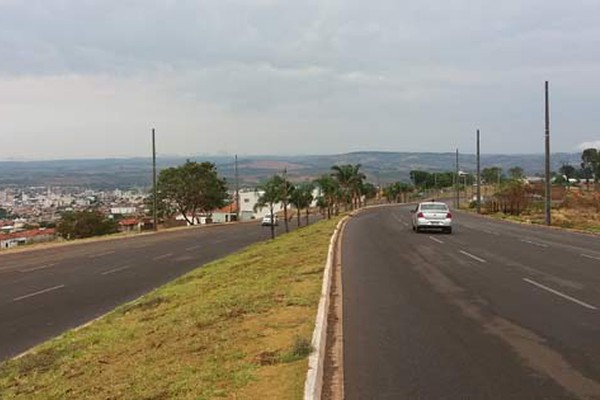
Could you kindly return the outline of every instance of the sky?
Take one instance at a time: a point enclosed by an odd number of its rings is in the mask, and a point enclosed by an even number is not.
[[[332,154],[360,151],[475,152],[475,131],[481,129],[482,153],[542,153],[544,149],[544,81],[550,81],[551,151],[577,152],[586,147],[600,147],[600,23],[600,2],[596,0],[506,0],[493,2],[468,0],[301,0],[161,0],[0,0],[0,160],[127,157],[150,155],[152,127],[156,129],[158,155],[269,155]]]

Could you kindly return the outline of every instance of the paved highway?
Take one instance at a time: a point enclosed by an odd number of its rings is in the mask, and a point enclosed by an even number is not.
[[[32,346],[101,315],[118,306],[170,281],[188,271],[238,250],[250,244],[270,238],[270,227],[261,227],[258,222],[221,226],[199,227],[114,240],[102,241],[14,253],[0,254],[0,360],[19,354]],[[281,223],[277,230],[279,234],[284,231]],[[293,227],[297,224],[293,220],[289,227]]]
[[[342,240],[343,321],[344,339],[344,388],[348,399],[600,399],[600,237],[513,224],[462,213],[454,213],[454,234],[428,233],[415,234],[411,229],[409,208],[405,206],[373,208],[352,218],[345,228]]]

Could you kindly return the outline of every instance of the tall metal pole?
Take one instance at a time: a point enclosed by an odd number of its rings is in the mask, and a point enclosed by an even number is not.
[[[237,153],[235,156],[235,192],[236,212],[236,221],[239,221],[240,199],[239,194],[239,183],[238,166],[238,162]]]
[[[156,155],[155,134],[155,130],[153,127],[152,132],[152,141],[153,163],[153,231],[157,231],[157,192],[156,161]]]
[[[477,213],[480,214],[481,212],[481,173],[480,166],[481,168],[480,161],[480,131],[481,130],[477,129]]]
[[[550,165],[550,126],[549,103],[549,88],[548,81],[545,81],[545,221],[546,225],[551,225],[551,188]]]
[[[457,147],[456,152],[456,159],[455,163],[456,169],[456,188],[455,186],[456,192],[456,208],[459,209],[460,207],[460,196],[459,189],[460,191],[459,185],[460,187],[459,170],[459,151]]]

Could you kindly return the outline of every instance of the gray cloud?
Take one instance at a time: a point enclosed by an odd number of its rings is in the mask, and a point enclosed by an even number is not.
[[[0,128],[10,140],[0,151],[0,158],[19,153],[33,157],[57,157],[131,155],[142,154],[138,144],[151,125],[161,124],[172,140],[163,147],[169,153],[209,152],[276,153],[322,153],[372,149],[383,150],[447,151],[457,146],[473,152],[473,132],[478,126],[483,130],[485,152],[542,152],[544,79],[552,82],[553,150],[576,151],[579,143],[597,140],[600,54],[600,28],[595,21],[600,5],[593,1],[508,1],[485,4],[463,0],[443,1],[278,1],[266,0],[226,1],[0,1],[0,106],[9,111],[0,122]]]

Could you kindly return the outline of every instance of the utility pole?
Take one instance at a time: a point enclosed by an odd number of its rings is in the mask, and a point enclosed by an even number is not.
[[[551,181],[550,172],[550,126],[549,103],[549,88],[548,81],[545,81],[545,221],[546,225],[551,225]]]
[[[477,213],[480,214],[481,212],[481,180],[480,159],[480,131],[481,130],[477,129]]]
[[[459,185],[460,187],[459,170],[459,151],[457,147],[456,152],[456,158],[455,165],[456,169],[455,176],[456,174],[456,179],[455,184],[456,182],[455,191],[456,201],[455,203],[456,209],[460,209],[460,196],[459,189],[460,191]]]
[[[284,193],[284,199],[283,203],[284,209],[284,224],[286,233],[290,232],[289,231],[288,221],[287,216],[288,194],[287,170],[287,167],[284,167],[283,175]]]
[[[157,232],[157,224],[158,220],[157,215],[157,192],[156,161],[156,157],[155,134],[155,130],[153,127],[152,132],[152,141],[153,163],[153,230]]]
[[[236,213],[236,222],[239,222],[240,199],[239,194],[239,185],[238,164],[238,158],[236,153],[235,158],[235,167],[234,165],[235,173],[235,193]]]

